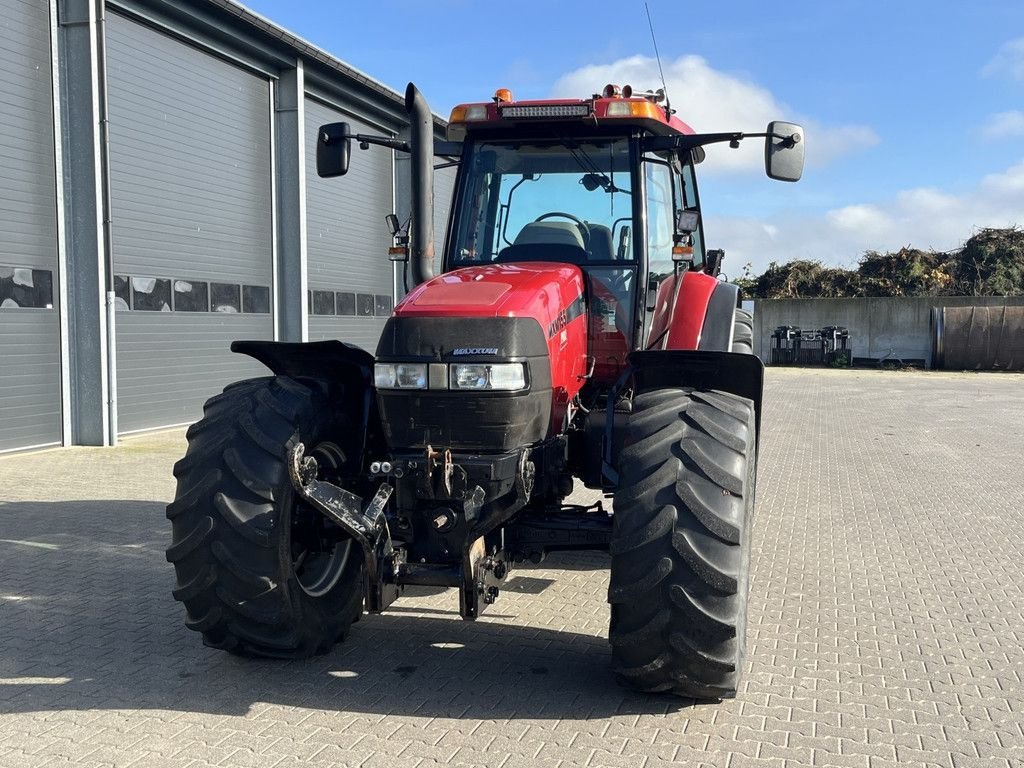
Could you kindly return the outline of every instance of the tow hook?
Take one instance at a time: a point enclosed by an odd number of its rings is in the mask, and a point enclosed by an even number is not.
[[[302,442],[294,439],[289,443],[287,462],[291,482],[298,494],[315,509],[351,536],[362,547],[367,574],[366,595],[367,611],[374,613],[380,613],[398,597],[398,590],[395,577],[401,559],[394,549],[384,511],[394,488],[383,482],[370,502],[365,504],[363,498],[344,489],[317,478],[319,467],[315,459],[304,455],[305,448]]]

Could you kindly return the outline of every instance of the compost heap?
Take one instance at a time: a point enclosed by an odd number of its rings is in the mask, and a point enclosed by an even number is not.
[[[771,299],[916,296],[999,296],[1024,295],[1024,229],[1015,227],[1006,229],[981,229],[956,250],[944,252],[905,247],[896,252],[880,253],[871,250],[864,254],[855,269],[826,266],[819,261],[795,260],[781,265],[773,262],[761,276],[748,276],[735,280],[745,297]]]

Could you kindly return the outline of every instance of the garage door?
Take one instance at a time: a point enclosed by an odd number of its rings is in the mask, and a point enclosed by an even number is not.
[[[0,26],[0,451],[60,442],[62,436],[59,329],[55,173],[50,55],[50,21],[47,3],[2,0],[3,22]]]
[[[454,190],[457,168],[453,166],[435,169],[433,190],[434,202],[434,236],[435,250],[434,273],[438,274],[441,270],[446,235]],[[439,164],[446,161],[439,158]]]
[[[110,160],[115,271],[119,310],[116,320],[119,430],[123,432],[194,421],[201,412],[201,403],[231,381],[266,372],[261,365],[228,352],[233,339],[272,339],[272,204],[269,81],[122,16],[112,15],[108,23],[108,80],[111,144]]]
[[[394,210],[392,151],[372,145],[366,152],[354,148],[349,174],[341,178],[322,179],[317,176],[315,166],[317,130],[321,124],[342,121],[349,122],[354,133],[382,134],[381,129],[368,125],[308,97],[305,104],[308,252],[308,283],[310,291],[309,335],[311,340],[340,339],[374,352],[385,321],[392,311],[393,278],[392,264],[388,259],[391,237],[383,218]]]

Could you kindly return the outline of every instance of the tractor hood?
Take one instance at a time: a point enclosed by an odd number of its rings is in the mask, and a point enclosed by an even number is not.
[[[565,425],[568,405],[586,379],[586,324],[583,274],[577,266],[546,262],[520,262],[468,267],[446,273],[418,286],[398,304],[382,332],[376,354],[377,363],[427,363],[429,368],[426,388],[383,388],[376,390],[387,441],[392,450],[446,447],[456,451],[511,451],[540,442]],[[521,361],[526,375],[526,388],[503,391],[457,389],[446,372],[458,365],[506,364]]]
[[[578,267],[560,263],[538,262],[517,263],[467,267],[443,274],[415,288],[395,309],[395,317],[506,317],[533,318],[541,325],[546,337],[559,325],[561,315],[580,301],[583,294],[583,275]]]

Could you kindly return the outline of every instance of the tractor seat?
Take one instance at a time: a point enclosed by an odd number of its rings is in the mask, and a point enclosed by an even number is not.
[[[544,221],[542,222],[532,222],[525,225],[515,238],[513,245],[558,244],[575,246],[581,248],[585,248],[584,240],[577,225],[570,222],[560,221]]]
[[[590,231],[589,253],[591,260],[598,261],[605,261],[617,259],[613,244],[613,240],[611,231],[608,227],[598,224],[587,224]]]
[[[560,262],[581,265],[587,262],[588,256],[581,233],[576,225],[569,222],[544,221],[527,223],[518,234],[512,245],[500,250],[494,263],[504,263],[520,261],[537,261]]]

